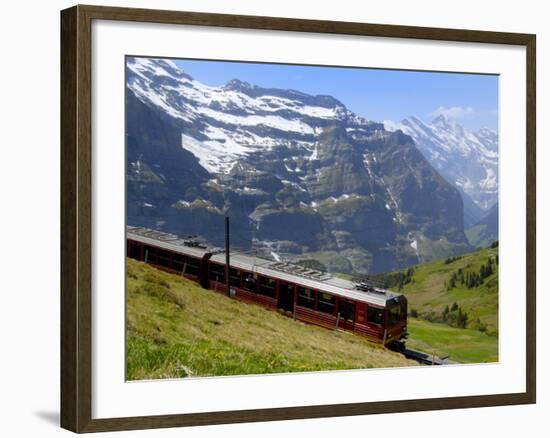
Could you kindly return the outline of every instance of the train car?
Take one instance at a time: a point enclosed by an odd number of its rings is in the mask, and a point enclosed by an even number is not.
[[[371,341],[385,345],[400,343],[407,337],[407,301],[404,295],[379,288],[363,282],[354,282],[335,277],[327,273],[289,263],[265,259],[230,251],[229,288],[231,297],[247,302],[254,303],[279,311],[299,320],[327,328],[348,331],[367,338]],[[225,251],[208,248],[192,240],[182,239],[174,235],[144,228],[127,227],[127,257],[145,262],[165,271],[178,274],[197,282],[204,288],[226,293],[227,288],[225,274]]]

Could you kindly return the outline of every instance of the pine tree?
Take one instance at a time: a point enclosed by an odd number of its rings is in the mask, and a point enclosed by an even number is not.
[[[442,313],[442,318],[444,322],[446,322],[448,318],[448,316],[450,312],[449,306],[447,304],[446,306]]]
[[[461,328],[466,328],[468,318],[466,313],[464,312],[459,308],[458,310],[457,321],[457,326]]]
[[[452,275],[449,283],[449,289],[452,289],[456,287],[456,281],[454,273],[453,276]]]

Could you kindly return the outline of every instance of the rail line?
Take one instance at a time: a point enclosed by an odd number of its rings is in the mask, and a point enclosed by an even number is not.
[[[434,354],[431,354],[417,350],[412,349],[405,346],[400,347],[395,350],[399,352],[405,356],[406,358],[414,360],[422,364],[429,365],[450,365],[459,363],[449,359],[449,356],[443,357],[439,357]]]

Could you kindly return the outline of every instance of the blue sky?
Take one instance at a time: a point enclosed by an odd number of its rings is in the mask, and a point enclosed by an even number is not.
[[[485,126],[498,129],[498,76],[454,73],[444,73],[337,67],[322,67],[234,62],[188,60],[177,60],[176,63],[187,73],[197,80],[211,86],[221,86],[235,78],[265,87],[294,89],[311,94],[326,94],[334,96],[357,114],[376,121],[382,121],[388,119],[398,121],[410,115],[415,115],[428,122],[442,112],[472,130]]]

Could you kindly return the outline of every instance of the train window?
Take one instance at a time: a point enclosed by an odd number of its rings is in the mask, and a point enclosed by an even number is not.
[[[367,322],[370,323],[375,324],[382,325],[384,320],[384,310],[382,309],[377,308],[369,306],[368,309],[367,318]]]
[[[225,266],[217,264],[211,264],[210,267],[210,274],[209,276],[210,280],[222,283],[226,282],[225,281]]]
[[[334,312],[335,306],[335,296],[328,293],[319,292],[318,297],[317,310],[324,313],[331,314],[331,316]]]
[[[184,262],[184,267],[182,268],[182,272],[188,275],[192,275],[197,276],[199,275],[200,267],[200,263],[198,259],[191,257],[185,257]]]
[[[355,303],[353,302],[346,301],[342,299],[340,299],[339,304],[338,311],[340,314],[341,318],[345,319],[349,321],[354,321],[355,319]]]
[[[393,326],[399,323],[400,319],[401,312],[400,305],[398,304],[388,309],[388,324],[389,326]]]
[[[257,286],[257,281],[254,277],[254,274],[249,272],[244,272],[243,275],[243,289],[244,289],[251,292],[256,292]]]
[[[259,294],[267,296],[275,298],[276,293],[275,289],[276,285],[276,280],[272,278],[268,277],[261,276],[260,279],[260,283]]]
[[[400,303],[401,311],[401,317],[403,320],[403,317],[407,315],[407,301],[403,296],[402,299]]]
[[[299,306],[306,307],[312,309],[314,308],[315,298],[314,292],[313,290],[301,287],[298,287],[298,298],[297,303]]]
[[[169,251],[163,250],[158,250],[157,257],[157,263],[159,266],[168,267],[168,269],[171,265],[171,254]]]
[[[229,277],[229,281],[230,285],[236,287],[240,288],[241,286],[241,271],[233,268],[230,268]]]
[[[141,259],[141,245],[136,243],[130,243],[130,255],[129,253],[130,258],[136,259],[139,260]]]
[[[172,263],[172,268],[178,272],[182,272],[185,260],[184,256],[181,254],[174,253],[176,254],[173,254]]]
[[[146,263],[157,264],[158,259],[157,254],[157,249],[153,247],[149,246],[145,246],[145,261]]]

